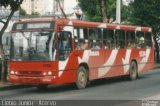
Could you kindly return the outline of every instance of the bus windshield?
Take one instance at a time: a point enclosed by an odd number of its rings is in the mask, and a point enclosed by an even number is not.
[[[37,32],[16,32],[12,33],[11,44],[11,59],[17,61],[40,61],[38,60],[45,61],[52,61],[54,60],[55,50],[55,33],[52,31],[41,31]]]

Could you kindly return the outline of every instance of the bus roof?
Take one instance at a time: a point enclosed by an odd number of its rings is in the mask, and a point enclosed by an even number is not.
[[[30,23],[34,22],[32,23],[37,22],[50,22],[54,21],[55,22],[59,25],[67,25],[71,26],[73,25],[79,27],[86,27],[97,28],[101,28],[116,29],[126,30],[139,31],[150,32],[153,30],[149,27],[145,27],[137,26],[127,25],[117,24],[107,23],[93,22],[85,21],[70,19],[61,18],[57,19],[35,19],[25,20],[21,20],[15,23],[26,23],[30,22]]]

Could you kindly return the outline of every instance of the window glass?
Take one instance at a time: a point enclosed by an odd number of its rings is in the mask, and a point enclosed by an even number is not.
[[[67,59],[67,58],[69,55],[71,51],[72,44],[71,43],[71,38],[72,40],[71,36],[71,32],[63,31],[59,33],[58,40],[59,54],[59,56],[60,60],[64,60]]]
[[[12,60],[21,61],[50,61],[55,60],[54,53],[55,55],[56,48],[55,37],[55,33],[51,31],[42,31],[40,32],[18,32],[12,33],[11,40],[11,58]]]
[[[144,32],[138,31],[136,33],[136,39],[137,43],[135,44],[137,44],[137,48],[145,48],[146,46],[145,41]]]
[[[102,48],[102,44],[101,41],[102,43],[101,38],[101,29],[89,29],[89,47],[92,49],[101,49]]]
[[[77,50],[81,50],[88,49],[88,29],[86,28],[76,27],[74,28],[74,32],[75,46],[76,51]]]
[[[126,34],[126,38],[127,48],[136,48],[136,39],[135,32],[133,31],[127,31]]]
[[[113,49],[115,47],[114,43],[115,45],[114,40],[114,30],[103,29],[103,45],[104,49]]]
[[[151,33],[147,32],[145,34],[145,39],[146,47],[151,47],[152,46],[152,42],[151,38],[151,36],[152,38]]]
[[[116,49],[123,48],[125,47],[125,32],[122,30],[116,30],[115,33],[116,45]]]

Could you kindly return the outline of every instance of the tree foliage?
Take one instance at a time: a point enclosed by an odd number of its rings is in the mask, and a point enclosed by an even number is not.
[[[105,18],[103,14],[104,14],[102,10],[104,9],[108,23],[111,23],[115,21],[116,19],[116,0],[79,0],[79,5],[83,11],[85,15],[89,18],[90,21],[100,22],[104,22],[104,18]],[[122,15],[121,19],[122,21],[126,20],[126,17],[128,17],[128,10],[127,6],[123,5],[122,1],[121,3],[121,15],[122,13],[121,17]],[[103,1],[104,3],[104,8],[103,5]]]
[[[20,13],[21,16],[26,16],[27,15],[26,11],[22,8],[19,9]]]
[[[0,22],[4,24],[3,28],[0,30],[0,44],[1,58],[2,56],[1,60],[2,66],[1,77],[1,81],[4,82],[5,80],[5,73],[4,64],[5,66],[4,61],[5,61],[4,58],[4,53],[2,41],[2,36],[5,30],[8,26],[9,22],[14,14],[19,8],[23,1],[24,0],[0,0],[0,6],[6,8],[10,8],[11,12],[10,13],[7,17],[2,17],[4,18],[0,19]],[[6,19],[6,21],[5,21],[1,19]]]
[[[23,0],[1,0],[0,2],[0,6],[8,7],[9,6],[12,11],[17,11],[19,8],[19,4],[22,3]]]
[[[93,21],[97,21],[101,22],[103,21],[102,17],[103,19],[103,15],[101,11],[101,0],[79,0],[79,5],[83,11],[85,15],[89,18],[89,20]],[[115,0],[103,0],[105,1],[104,3],[106,4],[104,4],[106,8],[105,13],[106,11],[106,16],[109,22],[109,19],[111,19],[111,17],[115,19],[115,15],[114,14],[116,9],[115,7],[116,3],[115,5]]]
[[[136,25],[147,26],[152,27],[153,31],[153,32],[155,35],[159,33],[160,31],[160,11],[159,13],[160,7],[160,0],[134,0],[134,2],[131,2],[129,6],[130,6],[130,16],[129,20],[132,24]]]

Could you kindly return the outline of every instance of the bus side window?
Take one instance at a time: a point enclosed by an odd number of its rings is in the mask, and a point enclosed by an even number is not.
[[[83,27],[75,27],[74,30],[74,39],[75,49],[77,50],[81,50],[88,49],[88,29]]]
[[[152,37],[150,32],[146,32],[145,34],[145,38],[146,48],[148,48],[152,47],[152,42],[151,37]]]
[[[92,49],[101,49],[102,48],[101,35],[101,29],[97,29],[99,28],[95,29],[97,28],[91,29],[93,28],[89,29],[89,47]]]
[[[145,48],[146,47],[145,40],[144,33],[140,31],[137,31],[136,34],[137,44],[137,48]]]
[[[129,49],[133,48],[131,49],[136,48],[136,39],[135,32],[133,31],[127,31],[126,34],[126,47]]]
[[[122,30],[117,30],[115,31],[116,45],[116,49],[124,48],[125,46],[125,32]]]
[[[106,49],[113,49],[115,47],[114,40],[114,30],[108,29],[103,29],[103,48]]]
[[[71,51],[72,44],[71,43],[71,32],[63,31],[61,32],[60,32],[58,36],[58,40],[59,54],[59,58],[60,60],[64,60],[67,59],[67,58],[69,55]]]

